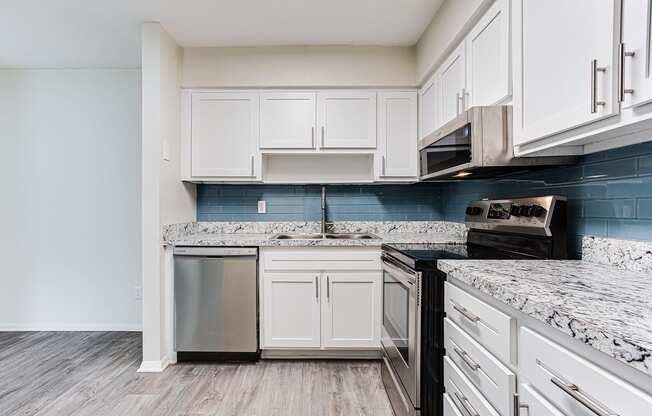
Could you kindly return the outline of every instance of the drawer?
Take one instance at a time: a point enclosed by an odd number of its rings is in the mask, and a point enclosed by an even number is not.
[[[543,397],[528,385],[524,384],[520,384],[519,389],[520,403],[523,407],[522,414],[528,416],[565,416]]]
[[[444,331],[446,355],[450,358],[501,415],[506,416],[511,415],[511,411],[515,389],[515,374],[471,337],[446,317],[444,324]]]
[[[457,406],[453,401],[451,397],[446,393],[444,393],[443,396],[443,416],[464,416],[457,407]]]
[[[633,416],[652,415],[652,397],[621,379],[567,350],[563,347],[522,326],[520,330],[519,367],[522,381],[531,385],[564,414],[576,416],[594,416],[602,412],[606,415]]]
[[[303,271],[312,270],[316,271],[325,270],[381,270],[380,249],[374,249],[355,247],[293,247],[285,248],[267,248],[261,249],[261,256],[264,270]]]
[[[446,392],[449,396],[457,408],[464,414],[471,416],[499,416],[499,414],[474,386],[449,357],[444,357],[444,383]]]
[[[493,354],[506,363],[513,363],[515,356],[515,336],[516,320],[450,283],[445,282],[445,308],[446,316]]]

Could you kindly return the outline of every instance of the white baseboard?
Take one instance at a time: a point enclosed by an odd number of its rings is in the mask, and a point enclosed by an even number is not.
[[[170,359],[167,355],[166,357],[159,361],[143,361],[137,372],[142,373],[159,373],[164,371],[170,363]]]
[[[31,324],[14,324],[0,323],[0,332],[19,332],[26,331],[30,332],[43,331],[50,331],[54,332],[61,331],[99,331],[106,332],[121,331],[138,332],[142,331],[142,324],[59,324],[55,323]]]

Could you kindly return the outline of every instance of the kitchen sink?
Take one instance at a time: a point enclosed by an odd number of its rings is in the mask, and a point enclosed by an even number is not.
[[[370,233],[347,233],[305,234],[297,234],[281,233],[275,235],[271,237],[271,239],[284,240],[318,239],[379,239],[380,237]]]
[[[380,237],[374,235],[369,233],[329,233],[324,235],[326,239],[379,239]]]
[[[323,234],[319,233],[320,234],[288,234],[280,233],[282,234],[277,234],[271,237],[271,239],[284,240],[289,240],[310,239],[321,239],[323,238]]]

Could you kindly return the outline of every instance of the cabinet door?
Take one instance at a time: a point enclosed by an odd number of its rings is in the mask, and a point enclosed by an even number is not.
[[[314,92],[265,92],[260,94],[261,104],[261,148],[306,149],[315,148],[315,125],[316,109]]]
[[[327,272],[322,275],[324,285],[322,305],[323,347],[364,348],[376,348],[380,346],[381,311],[380,272],[355,273],[335,272]]]
[[[191,164],[192,176],[201,177],[256,177],[255,165],[257,160],[259,106],[257,93],[228,92],[216,92],[214,93],[193,93],[191,103]]]
[[[455,118],[466,109],[465,103],[466,89],[465,46],[463,41],[458,47],[446,60],[440,68],[438,77],[440,89],[440,126]]]
[[[417,99],[416,92],[380,92],[378,96],[379,100],[379,124],[378,128],[379,148],[381,155],[381,162],[380,177],[417,177]]]
[[[328,91],[318,93],[318,110],[320,147],[325,148],[376,148],[376,91]]]
[[[652,0],[622,0],[622,50],[620,48],[623,77],[621,85],[622,91],[622,102],[623,108],[633,107],[652,101],[652,87],[650,47],[651,41]]]
[[[470,32],[466,39],[467,79],[468,107],[494,105],[504,101],[511,95],[510,62],[510,17],[509,0],[497,0]]]
[[[551,404],[542,396],[528,384],[520,384],[519,388],[520,402],[521,407],[519,407],[517,416],[523,415],[532,416],[566,416]]]
[[[316,348],[320,347],[320,298],[319,277],[318,273],[266,273],[263,278],[263,294],[264,314],[263,323],[265,348]]]
[[[435,131],[439,125],[439,90],[436,75],[438,74],[435,74],[426,82],[419,92],[419,139],[423,139],[427,137]]]
[[[514,52],[515,64],[515,95],[514,106],[515,144],[521,144],[583,125],[618,113],[619,108],[616,97],[617,72],[614,67],[617,33],[615,25],[616,0],[577,0],[570,2],[563,0],[542,1],[516,1],[514,10],[515,20]]]

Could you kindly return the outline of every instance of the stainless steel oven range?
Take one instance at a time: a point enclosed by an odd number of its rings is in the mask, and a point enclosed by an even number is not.
[[[382,349],[383,355],[382,378],[396,416],[416,415],[442,416],[444,338],[443,333],[444,307],[443,303],[445,274],[437,269],[437,261],[443,259],[539,259],[567,257],[566,233],[566,202],[564,197],[546,196],[542,197],[473,201],[466,209],[465,223],[469,229],[466,244],[451,245],[433,244],[383,244],[382,249],[383,285]]]

